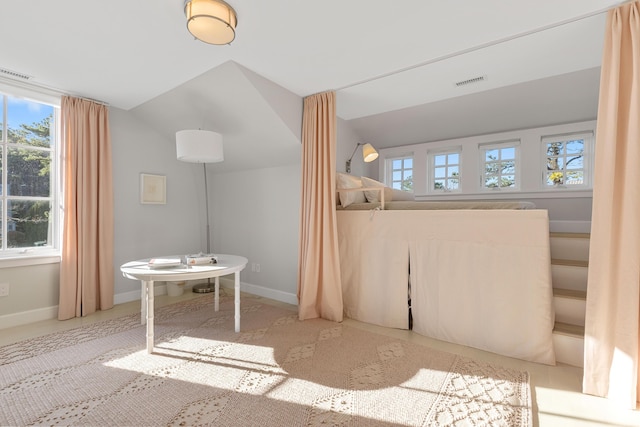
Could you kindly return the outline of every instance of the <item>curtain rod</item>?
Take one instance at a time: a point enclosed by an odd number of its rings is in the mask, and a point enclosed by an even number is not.
[[[0,83],[3,83],[12,86],[33,91],[43,92],[47,95],[52,96],[70,96],[81,99],[97,103],[108,107],[110,105],[106,102],[102,101],[66,92],[46,85],[25,81],[21,81],[10,78],[0,75]]]
[[[344,90],[384,78],[426,66],[469,53],[473,52],[527,36],[565,25],[605,13],[624,4],[633,2],[637,0],[625,0],[617,3],[616,5],[602,9],[562,21],[524,32],[493,41],[445,55],[410,66],[376,76],[334,89],[336,91]]]

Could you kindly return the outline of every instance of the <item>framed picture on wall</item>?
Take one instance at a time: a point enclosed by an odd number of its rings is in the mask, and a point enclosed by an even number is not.
[[[140,173],[140,200],[142,204],[166,204],[166,176]]]

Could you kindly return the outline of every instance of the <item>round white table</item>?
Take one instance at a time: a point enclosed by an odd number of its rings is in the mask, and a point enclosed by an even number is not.
[[[234,287],[235,291],[235,332],[240,332],[240,273],[245,267],[248,261],[245,257],[225,254],[216,254],[217,260],[216,264],[197,265],[189,266],[182,264],[178,266],[158,268],[149,266],[150,259],[146,259],[128,262],[122,265],[120,269],[124,277],[141,281],[141,323],[146,324],[147,352],[152,354],[154,345],[154,281],[178,281],[195,280],[207,278],[215,278],[215,292],[214,303],[215,311],[219,311],[219,277],[233,273],[235,281]],[[155,258],[172,259],[182,259],[183,256],[164,256]]]

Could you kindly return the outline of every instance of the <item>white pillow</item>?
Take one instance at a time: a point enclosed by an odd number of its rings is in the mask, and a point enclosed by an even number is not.
[[[362,180],[358,177],[342,173],[337,173],[337,188],[340,189],[362,188]],[[339,192],[339,200],[342,207],[346,207],[353,203],[365,203],[366,199],[363,191],[354,191],[352,192]]]
[[[361,179],[363,187],[380,187],[384,188],[384,193],[385,203],[393,200],[393,193],[391,188],[387,187],[382,183],[367,177],[362,176]],[[367,191],[364,191],[365,195],[367,201],[371,203],[380,202],[380,191],[376,190],[371,190]]]
[[[396,201],[413,201],[415,200],[414,193],[400,190],[398,189],[392,189],[393,195],[393,200]]]

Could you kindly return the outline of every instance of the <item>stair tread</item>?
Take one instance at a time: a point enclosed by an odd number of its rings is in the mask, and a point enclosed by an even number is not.
[[[585,333],[585,329],[584,326],[576,325],[560,322],[555,322],[553,332],[576,337],[583,338]]]
[[[551,232],[549,237],[566,238],[576,238],[589,239],[590,237],[590,233],[580,233],[560,232]]]
[[[554,265],[570,266],[581,267],[588,267],[588,261],[575,260],[559,259],[551,259],[551,264]]]
[[[580,290],[569,289],[557,288],[553,288],[553,295],[555,296],[575,299],[582,300],[586,300],[586,291]]]

